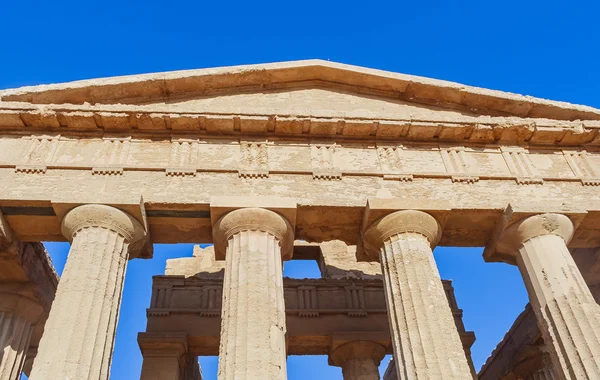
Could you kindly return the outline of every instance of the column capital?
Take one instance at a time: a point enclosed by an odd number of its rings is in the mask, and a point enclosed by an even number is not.
[[[368,226],[363,233],[363,242],[366,254],[372,259],[378,260],[379,252],[385,241],[394,235],[405,233],[415,233],[424,236],[428,241],[432,248],[438,243],[441,237],[442,229],[436,218],[425,212],[417,210],[403,210],[393,212],[377,220]]]
[[[378,365],[386,354],[386,348],[379,343],[374,341],[364,340],[356,340],[354,341],[346,342],[332,349],[329,355],[329,364],[340,367],[348,360],[361,359],[371,359]]]
[[[137,253],[144,245],[146,238],[145,229],[134,217],[127,213],[114,207],[100,204],[85,204],[77,207],[69,211],[62,220],[61,229],[64,236],[71,242],[78,232],[85,228],[96,227],[105,228],[116,232],[123,236],[130,245],[130,253]]]
[[[497,238],[489,243],[484,252],[484,258],[489,261],[503,261],[512,264],[516,264],[516,254],[526,241],[536,237],[547,235],[555,235],[561,237],[567,245],[573,236],[575,227],[571,219],[567,215],[556,213],[544,213],[525,217],[507,225],[503,230],[497,232]]]
[[[188,338],[186,333],[152,333],[144,332],[142,333],[138,333],[138,344],[144,358],[151,357],[172,357],[176,359],[182,369],[187,364],[188,344]]]
[[[294,229],[288,220],[281,215],[273,211],[263,208],[252,207],[250,208],[240,208],[229,212],[216,221],[213,227],[213,238],[215,249],[215,256],[221,259],[225,257],[227,242],[234,234],[244,231],[257,231],[266,232],[273,235],[279,240],[281,247],[281,254],[283,259],[290,259],[292,255],[294,238]]]
[[[0,312],[9,312],[16,316],[25,318],[28,321],[33,325],[38,322],[44,311],[43,307],[35,300],[16,293],[12,293],[0,292]]]

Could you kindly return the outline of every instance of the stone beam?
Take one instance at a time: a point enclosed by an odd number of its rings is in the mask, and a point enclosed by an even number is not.
[[[347,332],[356,332],[387,337],[386,352],[391,355],[392,349],[389,340],[389,328],[382,279],[307,279],[303,280],[284,278],[284,293],[286,309],[287,337],[287,355],[329,355],[332,337],[336,334]],[[153,334],[159,339],[160,334],[185,333],[188,337],[189,350],[193,355],[206,356],[218,354],[221,319],[222,279],[204,279],[196,277],[172,276],[155,276],[153,282],[153,291],[152,302],[147,311],[148,323],[146,333]],[[461,321],[462,311],[456,307],[456,300],[451,300],[454,319],[460,334],[464,349],[468,352],[474,341],[474,333],[465,331]],[[451,282],[443,282],[448,297],[452,296]]]

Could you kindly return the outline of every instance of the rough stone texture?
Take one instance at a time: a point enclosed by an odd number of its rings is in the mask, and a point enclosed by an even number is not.
[[[516,261],[523,276],[535,315],[545,343],[550,350],[556,375],[562,379],[600,379],[600,309],[566,246],[573,234],[574,226],[568,217],[558,214],[542,214],[523,219],[508,227],[499,240],[497,249],[506,253],[516,255]]]
[[[380,380],[378,366],[386,353],[386,349],[380,343],[369,341],[352,341],[343,344],[333,349],[329,357],[330,363],[336,366],[342,367],[342,371],[344,380]]]
[[[225,261],[215,259],[214,245],[202,249],[200,246],[194,246],[193,251],[193,258],[187,258],[173,259],[167,260],[166,264],[165,275],[182,275],[186,277],[195,276],[202,278],[223,278],[223,275],[225,267]]]
[[[161,380],[165,379],[174,380],[202,380],[202,374],[199,366],[197,357],[189,354],[186,334],[174,334],[161,335],[161,340],[157,341],[151,334],[139,335],[138,341],[143,357],[143,362],[140,380]]]
[[[356,246],[347,246],[344,242],[337,240],[319,243],[321,254],[319,265],[323,277],[335,279],[340,278],[363,278],[370,279],[381,278],[381,265],[375,262],[358,262],[356,258]]]
[[[419,78],[323,62],[294,62],[254,67],[228,68],[107,79],[5,91],[0,96],[0,208],[19,239],[31,241],[63,240],[59,218],[51,218],[57,195],[74,198],[82,194],[102,195],[116,208],[124,194],[142,195],[154,243],[211,242],[210,199],[215,195],[286,197],[298,201],[297,238],[317,242],[339,239],[351,245],[358,245],[360,223],[366,202],[371,198],[400,199],[414,193],[423,201],[447,200],[451,210],[440,245],[479,246],[486,244],[505,205],[524,199],[545,207],[584,200],[589,213],[572,242],[573,247],[600,246],[597,229],[600,211],[599,180],[600,111]]]
[[[482,368],[479,374],[479,380],[494,380],[500,378],[521,377],[526,378],[531,376],[537,371],[542,370],[546,367],[552,367],[551,361],[541,359],[550,356],[545,353],[543,338],[537,325],[537,320],[529,304],[522,313],[521,313],[505,336],[492,353]],[[597,302],[600,298],[599,276],[600,248],[594,249],[576,249],[571,251],[574,260]]]
[[[36,300],[20,295],[13,293],[0,293],[0,351],[0,380],[16,380],[20,379],[22,369],[29,345],[33,330],[33,326],[37,323],[44,312],[43,308]]]
[[[2,314],[2,358],[0,364],[0,379],[19,379],[22,371],[29,374],[45,324],[55,293],[58,281],[58,277],[54,271],[49,256],[41,243],[25,243],[17,240],[8,224],[0,211],[0,310]]]
[[[30,377],[32,380],[59,379],[73,380],[96,379],[108,379],[125,273],[130,246],[134,246],[145,237],[143,229],[134,218],[123,212],[112,207],[97,205],[87,205],[78,207],[68,213],[63,220],[63,231],[72,244],[62,278],[57,290],[56,297],[48,319],[46,331],[40,343],[39,352]]]
[[[225,274],[223,286],[223,304],[218,380],[259,379],[286,379],[286,349],[285,336],[286,332],[282,269],[282,251],[290,249],[293,242],[293,231],[286,220],[274,212],[263,209],[250,208],[232,211],[219,220],[215,226],[215,235],[227,242]]]
[[[213,226],[223,214],[241,207],[264,207],[252,203],[256,198],[285,197],[294,221],[280,212],[293,226],[295,238],[313,242],[337,240],[357,247],[349,272],[362,282],[371,268],[357,261],[377,261],[384,240],[389,248],[382,257],[384,266],[423,247],[411,230],[391,234],[375,244],[363,233],[370,224],[389,213],[410,209],[426,211],[442,223],[440,245],[479,246],[497,240],[496,232],[506,227],[505,208],[525,200],[530,207],[528,214],[555,213],[568,215],[576,224],[569,248],[600,247],[600,172],[600,110],[465,86],[452,83],[319,61],[307,61],[124,77],[0,91],[0,248],[14,241],[65,241],[61,228],[62,217],[72,208],[89,203],[101,203],[126,211],[142,225],[149,243],[215,242],[217,259],[223,259],[228,239],[214,233]],[[301,314],[315,315],[312,299],[320,292],[311,288],[296,289]],[[321,255],[323,269],[332,277],[346,275],[333,269],[346,253],[334,247],[332,255]],[[410,262],[403,277],[394,271],[396,286],[403,280],[423,291],[414,270],[426,268]],[[92,271],[79,252],[78,270],[71,269],[70,276],[82,282],[78,276]],[[96,247],[90,251],[97,261],[103,249],[124,260],[127,252]],[[225,206],[214,200],[216,195],[239,197],[237,206]],[[291,242],[281,242],[284,261],[292,257]],[[443,305],[439,277],[434,283],[435,302]],[[147,249],[128,247],[141,257],[151,257]],[[387,299],[407,298],[399,287]],[[359,290],[349,289],[350,299],[360,301]],[[511,256],[485,255],[510,262]],[[111,270],[98,269],[97,275],[112,275]],[[66,313],[65,300],[58,303],[60,313]],[[451,318],[444,318],[441,331],[448,327]],[[132,196],[144,200],[133,205],[129,200]],[[456,350],[456,339],[452,339],[451,357]],[[45,358],[46,364],[62,362]],[[393,277],[386,268],[386,281]],[[49,355],[47,346],[39,354]]]
[[[423,212],[407,210],[390,214],[377,221],[365,231],[365,249],[380,249],[380,258],[384,279],[392,340],[399,379],[429,379],[433,378],[456,379],[467,379],[472,376],[465,355],[433,256],[431,247],[439,241],[441,229],[435,218]]]

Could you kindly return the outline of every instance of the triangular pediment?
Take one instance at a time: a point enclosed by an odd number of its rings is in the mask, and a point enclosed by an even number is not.
[[[346,115],[346,117],[369,115],[374,118],[394,117],[433,112],[465,115],[509,116],[563,120],[600,120],[600,109],[467,86],[456,83],[317,60],[291,62],[181,71],[87,80],[61,84],[36,86],[0,91],[0,109],[15,103],[43,104],[116,105],[170,107],[175,111],[199,107],[193,111],[206,112],[222,112],[256,113],[260,108],[269,109],[268,114],[325,115],[332,112],[332,116]]]
[[[142,107],[165,113],[190,113],[194,112],[222,114],[255,115],[259,116],[268,115],[276,115],[282,117],[311,117],[345,119],[393,120],[428,119],[435,113],[435,120],[454,119],[461,116],[479,116],[475,113],[468,112],[378,96],[354,93],[333,88],[314,87],[227,94],[153,102]]]

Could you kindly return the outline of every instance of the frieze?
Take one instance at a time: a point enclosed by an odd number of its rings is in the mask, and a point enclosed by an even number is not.
[[[370,143],[348,140],[303,143],[295,140],[258,140],[204,139],[173,136],[169,139],[144,138],[135,136],[74,138],[56,135],[31,135],[18,138],[0,138],[0,167],[12,167],[17,172],[42,174],[49,170],[88,170],[97,175],[120,175],[128,171],[163,171],[168,176],[195,176],[200,172],[232,172],[243,178],[264,179],[277,174],[311,175],[316,180],[341,180],[345,176],[378,177],[389,181],[409,182],[422,178],[449,178],[452,182],[474,184],[483,180],[510,180],[522,185],[543,185],[544,181],[575,181],[585,186],[600,185],[600,176],[595,168],[600,165],[600,153],[589,146],[587,149],[493,145],[488,144],[454,145],[406,142],[398,143],[376,142]]]

